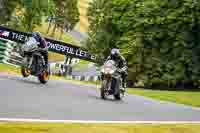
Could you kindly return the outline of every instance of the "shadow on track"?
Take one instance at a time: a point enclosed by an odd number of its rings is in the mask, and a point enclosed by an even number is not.
[[[15,80],[28,84],[32,83],[31,84],[40,85],[42,84],[38,81],[37,80],[37,79],[32,80],[34,79],[30,78],[32,79],[29,78],[17,77],[12,80]]]
[[[36,77],[29,77],[25,78],[21,76],[16,77],[14,76],[8,76],[5,78],[8,78],[10,80],[19,81],[24,83],[27,84],[41,85],[44,85],[42,84],[38,81]]]
[[[124,99],[124,98],[121,100],[116,100],[111,96],[110,95],[107,99],[103,99],[99,96],[95,95],[88,95],[89,98],[92,98],[99,101],[103,101],[109,103],[123,104],[126,103]]]

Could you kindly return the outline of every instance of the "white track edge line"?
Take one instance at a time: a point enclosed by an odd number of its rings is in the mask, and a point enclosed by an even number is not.
[[[23,119],[19,118],[21,119],[11,118],[0,118],[0,122],[23,122],[36,123],[34,122],[39,123],[73,123],[90,124],[105,124],[103,123],[112,124],[200,124],[200,121],[101,121],[85,120],[52,120],[36,119]]]

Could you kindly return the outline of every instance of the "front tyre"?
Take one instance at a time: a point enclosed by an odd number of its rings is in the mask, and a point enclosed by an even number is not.
[[[31,73],[29,69],[24,66],[21,66],[21,73],[23,77],[28,77],[30,74]]]
[[[120,92],[116,94],[115,93],[114,98],[117,100],[121,100]]]
[[[109,83],[107,80],[103,80],[101,89],[100,90],[101,98],[105,100],[107,98],[108,94],[109,93],[105,90],[107,90],[109,86],[108,82]]]
[[[28,65],[26,65],[28,61],[28,59],[29,58],[25,57],[22,62],[21,71],[22,76],[24,77],[28,77],[31,73],[30,68],[29,70],[26,66]]]
[[[103,80],[102,86],[100,90],[100,94],[102,99],[106,99],[105,92],[106,82],[107,81]]]

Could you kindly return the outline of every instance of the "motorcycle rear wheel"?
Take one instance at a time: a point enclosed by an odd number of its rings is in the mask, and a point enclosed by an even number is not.
[[[48,71],[46,70],[45,70],[38,76],[38,81],[39,79],[40,83],[45,84],[48,82],[50,76]]]

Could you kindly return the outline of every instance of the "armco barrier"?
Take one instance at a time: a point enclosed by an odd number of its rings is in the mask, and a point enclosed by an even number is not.
[[[6,39],[0,38],[0,63],[11,64],[9,65],[19,66],[21,63],[22,58],[19,54],[14,51],[14,48],[17,44],[14,42]]]
[[[73,75],[68,77],[70,78],[70,79],[82,81],[95,81],[99,80],[98,76],[77,76]]]

